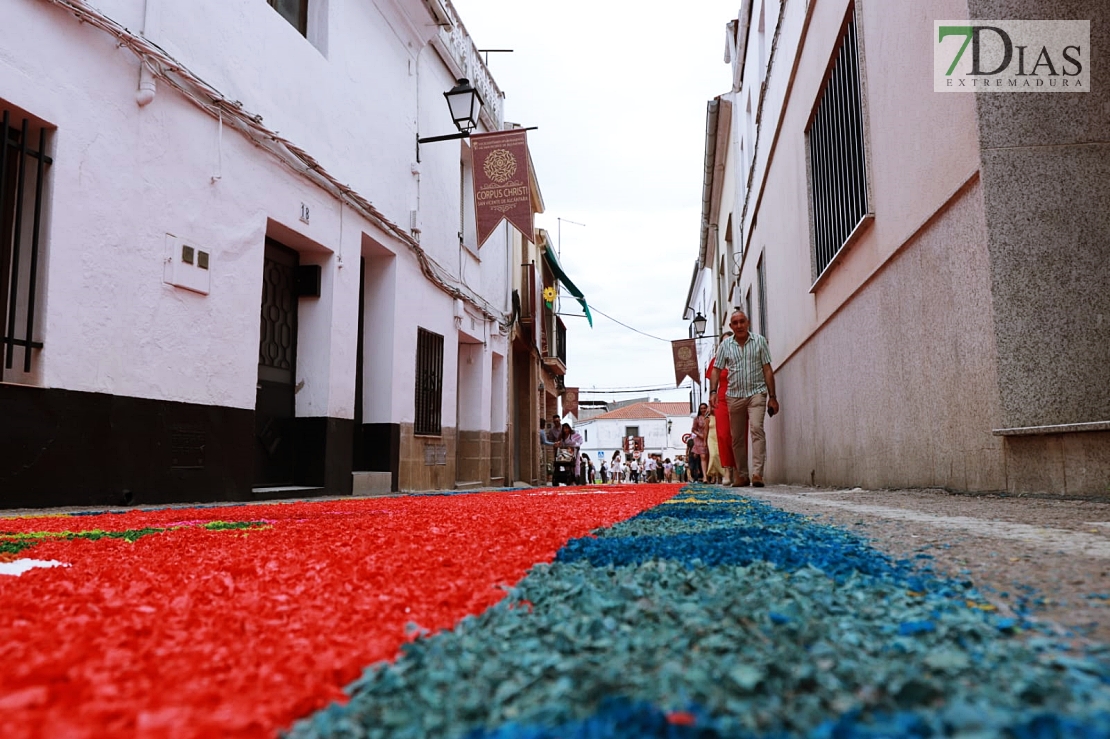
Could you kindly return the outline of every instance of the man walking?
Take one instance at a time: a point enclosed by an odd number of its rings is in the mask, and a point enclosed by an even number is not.
[[[749,485],[747,444],[748,430],[750,426],[752,443],[751,484],[755,487],[764,487],[763,473],[766,455],[766,443],[763,425],[766,411],[773,415],[779,411],[769,349],[765,337],[750,332],[749,318],[738,308],[731,315],[729,325],[734,335],[721,342],[715,357],[715,365],[710,374],[710,404],[714,405],[721,371],[727,369],[729,378],[726,395],[737,473],[732,482],[733,487]]]

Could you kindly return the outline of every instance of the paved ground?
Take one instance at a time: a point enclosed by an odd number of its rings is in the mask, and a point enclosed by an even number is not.
[[[744,493],[789,511],[803,513],[866,536],[880,549],[898,556],[930,555],[938,573],[971,581],[1002,611],[1030,606],[1034,614],[1092,640],[1110,642],[1110,501],[1056,500],[1010,496],[974,496],[953,494],[942,490],[835,490],[789,486],[772,486],[762,489],[744,488]]]

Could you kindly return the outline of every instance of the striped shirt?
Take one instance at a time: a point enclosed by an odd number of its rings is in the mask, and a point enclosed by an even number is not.
[[[729,337],[722,342],[717,351],[715,358],[715,366],[721,370],[728,370],[727,397],[746,398],[756,394],[768,392],[763,373],[763,366],[772,362],[766,338],[752,331],[742,348],[733,337]]]

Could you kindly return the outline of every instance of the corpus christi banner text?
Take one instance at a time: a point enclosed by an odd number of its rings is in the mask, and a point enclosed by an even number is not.
[[[473,157],[473,178],[478,245],[483,244],[502,220],[507,219],[528,241],[534,241],[530,162],[527,146],[527,135],[525,130],[509,130],[491,133],[475,134],[470,137]]]

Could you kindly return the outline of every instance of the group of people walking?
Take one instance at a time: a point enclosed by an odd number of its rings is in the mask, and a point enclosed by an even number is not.
[[[649,454],[642,462],[632,455],[627,456],[619,450],[614,452],[608,466],[603,461],[600,473],[602,483],[608,482],[617,483],[626,482],[633,483],[680,482],[685,481],[685,465],[680,458],[674,461],[659,454]]]
[[[541,450],[546,448],[551,456],[550,466],[551,482],[555,484],[604,484],[626,482],[634,483],[647,482],[679,482],[692,481],[683,457],[678,457],[674,461],[659,454],[649,454],[642,460],[634,455],[615,451],[611,460],[603,460],[598,467],[587,453],[578,454],[583,442],[582,436],[556,414],[549,421],[541,421],[539,435]],[[565,480],[561,473],[565,470],[569,471],[573,465],[573,471]]]

